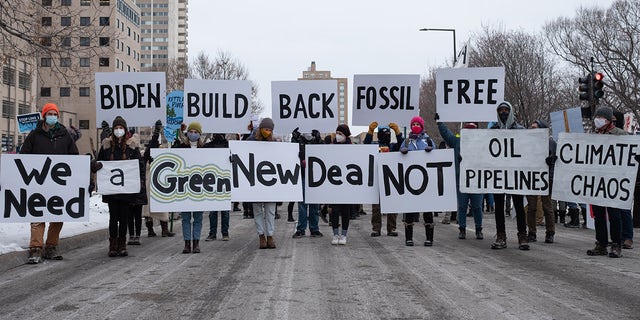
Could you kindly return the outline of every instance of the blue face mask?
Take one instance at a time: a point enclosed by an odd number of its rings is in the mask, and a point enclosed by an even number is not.
[[[198,141],[199,137],[200,139],[200,134],[198,133],[189,132],[188,131],[187,136],[189,140],[189,141],[193,142]]]
[[[45,121],[47,125],[52,126],[56,124],[58,120],[58,117],[53,115],[48,115],[45,117]]]

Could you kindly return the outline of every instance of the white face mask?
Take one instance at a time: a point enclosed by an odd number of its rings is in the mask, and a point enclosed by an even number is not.
[[[336,142],[341,143],[345,142],[346,138],[344,135],[340,134],[337,133],[335,139],[336,137]]]
[[[114,130],[114,136],[118,138],[120,138],[124,136],[125,132],[125,130],[121,128],[119,128]]]
[[[594,120],[594,124],[597,130],[598,129],[599,129],[606,125],[606,121],[608,120],[601,118],[595,118]]]

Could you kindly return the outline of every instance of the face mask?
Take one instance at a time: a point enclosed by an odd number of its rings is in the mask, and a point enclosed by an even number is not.
[[[595,118],[594,120],[594,124],[597,130],[598,129],[599,129],[606,125],[606,121],[608,120],[601,118]]]
[[[118,138],[123,137],[125,133],[125,130],[121,128],[119,128],[114,130],[114,136]]]
[[[420,134],[423,130],[420,126],[412,126],[411,129],[412,133],[416,134]]]
[[[56,124],[57,122],[58,117],[54,115],[48,115],[45,117],[45,121],[47,125],[52,126]]]
[[[271,131],[265,130],[266,129],[261,129],[261,134],[263,138],[269,138],[267,137],[271,136]]]
[[[187,136],[189,140],[189,141],[194,142],[199,140],[200,136],[200,134],[199,133],[189,132],[188,131]]]
[[[340,134],[336,134],[335,138],[337,143],[342,143],[346,141],[346,137],[344,135]]]
[[[507,121],[509,116],[509,113],[505,112],[501,113],[500,112],[499,117],[500,119],[503,123]]]

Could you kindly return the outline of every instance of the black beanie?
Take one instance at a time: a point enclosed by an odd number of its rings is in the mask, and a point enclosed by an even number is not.
[[[595,111],[594,118],[598,116],[600,116],[610,121],[612,121],[613,117],[613,112],[612,108],[604,106],[599,106]]]
[[[342,124],[337,127],[336,132],[340,132],[344,134],[347,137],[351,136],[350,130],[347,124]]]
[[[127,132],[128,131],[126,121],[120,116],[115,116],[117,117],[113,120],[112,127],[113,128],[115,128],[115,126],[119,125],[124,127],[125,132]]]
[[[262,128],[274,130],[274,123],[272,119],[267,117],[267,118],[262,119],[259,125],[259,128],[262,129]]]

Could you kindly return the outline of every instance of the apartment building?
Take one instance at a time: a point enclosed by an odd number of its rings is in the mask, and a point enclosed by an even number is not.
[[[348,99],[347,95],[348,91],[348,85],[347,78],[333,78],[331,75],[331,71],[321,71],[316,69],[316,65],[315,61],[312,61],[310,66],[305,72],[304,70],[302,78],[298,78],[298,80],[337,80],[338,104],[338,123],[335,125],[344,124],[348,124]]]
[[[137,0],[136,2],[141,11],[141,52],[140,67],[142,71],[148,71],[163,70],[171,60],[187,62],[188,44],[187,39],[188,31],[188,0]]]

